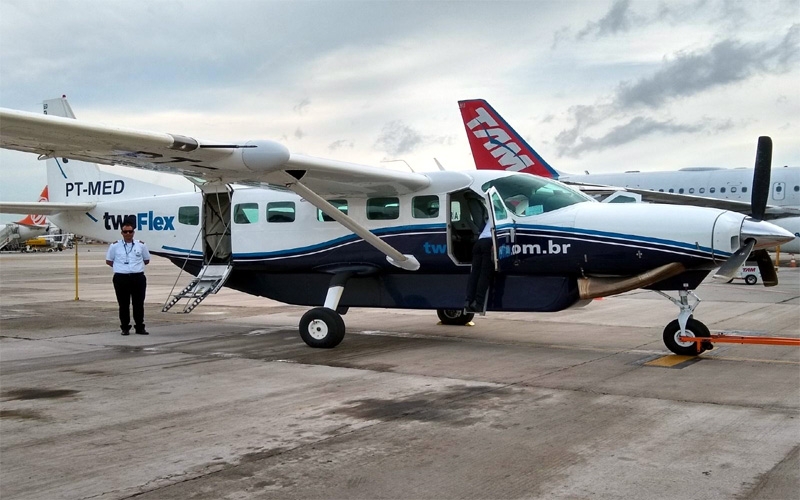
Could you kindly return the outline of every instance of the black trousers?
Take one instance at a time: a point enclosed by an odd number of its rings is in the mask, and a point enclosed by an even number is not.
[[[130,330],[130,306],[132,301],[133,309],[133,316],[137,331],[145,329],[144,320],[144,303],[146,288],[146,278],[144,273],[135,273],[129,274],[115,273],[113,277],[113,282],[119,308],[120,329],[126,330]]]
[[[473,252],[470,276],[468,282],[466,298],[466,304],[469,305],[474,302],[478,309],[483,310],[484,305],[494,265],[492,255],[492,248],[493,246],[491,238],[483,238],[477,240],[473,247]]]

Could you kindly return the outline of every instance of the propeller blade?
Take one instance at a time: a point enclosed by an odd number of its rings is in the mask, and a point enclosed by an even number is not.
[[[764,136],[760,136],[758,142],[753,179],[751,202],[751,212],[753,217],[759,220],[763,219],[769,194],[772,151],[772,142],[770,137]]]
[[[778,284],[778,277],[773,263],[769,254],[766,249],[764,249],[754,251],[752,256],[757,262],[764,286],[769,287],[774,286]]]
[[[754,239],[749,239],[744,246],[740,247],[718,270],[713,277],[716,279],[729,280],[733,278],[741,266],[746,260],[750,254],[756,242]]]

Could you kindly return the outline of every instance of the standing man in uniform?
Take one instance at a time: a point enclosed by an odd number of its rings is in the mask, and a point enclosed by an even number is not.
[[[473,246],[472,265],[467,287],[464,312],[469,313],[484,312],[484,307],[494,266],[492,255],[493,248],[492,227],[488,222],[488,214],[482,202],[474,198],[468,198],[467,204],[473,223],[479,233],[478,238]]]
[[[128,219],[123,223],[121,232],[123,239],[110,244],[106,257],[106,264],[114,269],[113,283],[119,308],[120,327],[123,335],[129,335],[131,327],[130,320],[130,305],[132,300],[136,335],[148,335],[144,322],[144,303],[146,287],[144,268],[150,261],[150,254],[145,244],[138,240],[133,239],[135,224]]]

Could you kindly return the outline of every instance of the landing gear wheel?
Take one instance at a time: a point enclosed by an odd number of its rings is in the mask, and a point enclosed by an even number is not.
[[[697,348],[697,343],[693,342],[683,342],[679,340],[681,333],[680,326],[677,319],[668,324],[663,333],[663,339],[667,348],[674,353],[680,355],[692,356],[697,355],[713,347],[708,340],[699,344],[700,349]],[[690,317],[687,322],[685,336],[694,337],[710,337],[710,332],[704,324]]]
[[[345,332],[345,325],[341,316],[334,310],[323,307],[317,307],[306,312],[302,317],[299,326],[299,333],[304,342],[311,347],[320,348],[332,348],[338,345],[343,339]]]
[[[437,309],[437,314],[442,323],[446,325],[457,325],[462,326],[467,324],[474,319],[474,313],[466,313],[460,309]]]
[[[745,278],[745,280],[746,284],[751,285],[755,285],[757,282],[757,277],[754,275],[747,275]]]

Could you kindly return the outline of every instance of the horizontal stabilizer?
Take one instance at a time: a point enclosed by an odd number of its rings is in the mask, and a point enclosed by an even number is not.
[[[63,203],[41,202],[0,202],[0,213],[19,214],[52,215],[64,212],[84,212],[93,209],[97,203]]]

